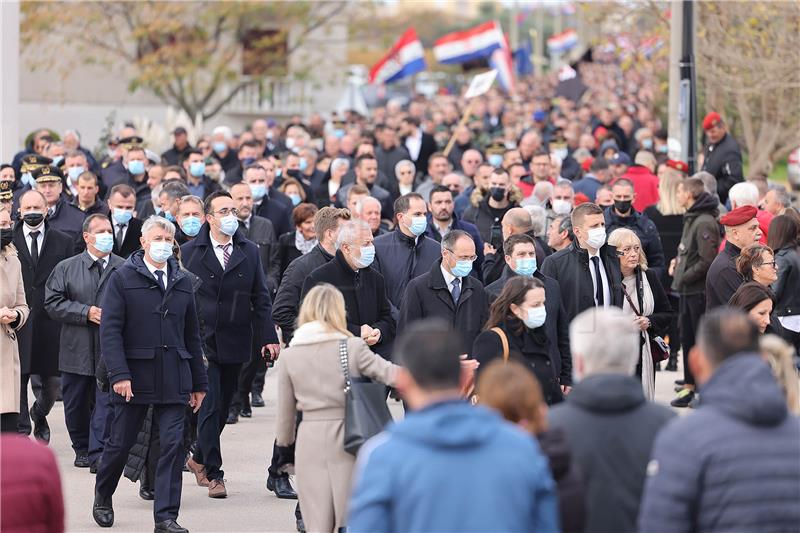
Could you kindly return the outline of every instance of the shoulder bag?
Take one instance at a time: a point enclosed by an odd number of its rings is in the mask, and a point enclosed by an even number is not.
[[[387,388],[384,384],[373,382],[365,378],[350,379],[347,340],[342,338],[339,343],[339,352],[341,365],[345,381],[345,415],[344,448],[346,452],[356,455],[361,446],[369,439],[381,432],[388,423],[393,420],[386,402]]]
[[[656,364],[669,359],[670,353],[670,345],[660,336],[651,336],[646,330],[645,332],[650,345],[652,361]],[[642,316],[633,302],[626,290],[624,284],[622,284],[622,288],[624,295],[632,309],[637,316]],[[640,286],[643,284],[640,280]]]

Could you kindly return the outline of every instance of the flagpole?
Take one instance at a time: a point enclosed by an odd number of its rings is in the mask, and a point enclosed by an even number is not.
[[[459,122],[452,133],[447,145],[443,152],[444,156],[448,156],[454,145],[456,140],[457,130],[461,127],[465,125],[469,119],[472,109],[475,98],[471,98],[468,102],[460,121]]]

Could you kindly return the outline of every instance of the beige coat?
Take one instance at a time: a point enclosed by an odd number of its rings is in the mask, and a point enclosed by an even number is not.
[[[26,302],[20,262],[17,256],[17,251],[12,243],[0,250],[0,307],[6,307],[19,312],[21,318],[13,329],[8,325],[4,324],[0,325],[0,413],[7,413],[19,412],[21,379],[20,372],[20,363],[16,331],[23,326],[29,315],[29,309]]]
[[[297,410],[304,414],[296,437],[295,466],[297,490],[306,527],[309,532],[333,531],[346,526],[346,515],[355,457],[344,451],[344,426],[345,406],[344,381],[339,358],[339,339],[347,338],[342,333],[325,331],[319,323],[314,322],[302,325],[295,333],[291,345],[281,356],[279,366],[277,434],[277,444],[284,447],[295,441],[295,422]],[[396,366],[370,351],[362,338],[350,337],[347,342],[350,377],[365,376],[388,385],[394,384]]]

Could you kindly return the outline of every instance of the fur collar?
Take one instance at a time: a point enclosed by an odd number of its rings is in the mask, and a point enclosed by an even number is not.
[[[302,325],[296,330],[290,343],[290,346],[310,345],[333,340],[339,340],[349,338],[344,333],[331,329],[325,325],[318,321],[314,321]]]

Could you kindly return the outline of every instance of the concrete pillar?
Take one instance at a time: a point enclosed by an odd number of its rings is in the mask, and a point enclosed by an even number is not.
[[[15,0],[1,0],[0,5],[0,64],[2,68],[0,75],[0,161],[10,163],[15,153],[20,150],[22,144],[19,131],[19,39],[20,3]]]
[[[680,64],[682,53],[682,32],[683,10],[683,2],[679,0],[674,0],[669,3],[671,12],[670,25],[670,32],[669,75],[668,112],[668,133],[670,138],[681,139],[682,135],[681,128],[681,123],[679,118],[680,96]]]

